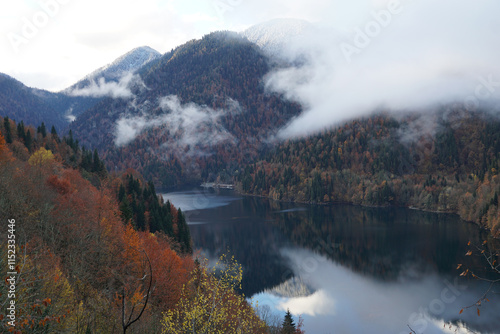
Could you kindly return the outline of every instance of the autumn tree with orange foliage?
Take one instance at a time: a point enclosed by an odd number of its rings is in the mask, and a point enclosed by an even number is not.
[[[12,158],[12,154],[8,148],[4,137],[0,132],[0,163],[10,161]]]
[[[3,214],[16,219],[17,236],[22,256],[18,256],[18,329],[25,333],[37,333],[42,332],[59,333],[114,332],[120,330],[135,333],[154,333],[160,330],[161,313],[175,306],[180,298],[182,286],[186,284],[194,264],[192,258],[178,253],[172,249],[180,249],[175,240],[162,233],[139,232],[122,221],[114,187],[118,183],[106,175],[88,175],[89,171],[80,166],[82,157],[80,148],[54,136],[40,136],[32,143],[33,155],[27,155],[23,150],[13,154],[8,146],[15,147],[20,143],[16,133],[12,133],[13,143],[7,144],[0,133],[0,190],[2,194],[0,201],[0,210]],[[1,285],[0,298],[7,298]],[[149,265],[145,268],[144,258],[149,258]],[[2,321],[2,330],[9,330]]]

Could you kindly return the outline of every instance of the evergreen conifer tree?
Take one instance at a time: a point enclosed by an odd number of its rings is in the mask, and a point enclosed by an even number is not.
[[[12,143],[12,134],[11,132],[10,121],[8,117],[5,117],[4,119],[5,137],[6,143]]]
[[[291,334],[295,333],[296,329],[295,322],[294,324],[293,318],[288,308],[287,311],[285,315],[282,327],[282,329],[281,333],[284,334]]]

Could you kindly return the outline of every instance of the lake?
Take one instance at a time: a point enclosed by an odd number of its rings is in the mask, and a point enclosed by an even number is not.
[[[346,205],[321,206],[278,202],[263,198],[240,196],[229,190],[206,190],[197,188],[163,194],[164,199],[169,200],[186,214],[195,248],[213,263],[223,252],[233,255],[244,268],[243,292],[281,322],[287,308],[294,314],[295,322],[302,316],[306,333],[333,333],[337,334],[360,333],[408,333],[412,330],[417,333],[500,333],[500,296],[491,292],[488,296],[490,301],[481,305],[479,317],[475,307],[467,308],[459,315],[461,309],[474,304],[490,286],[487,282],[459,276],[465,266],[479,275],[495,279],[485,268],[486,262],[481,255],[465,256],[469,248],[468,242],[478,246],[489,237],[489,233],[452,215],[431,213],[399,208],[370,208]],[[498,240],[491,240],[485,246],[498,248]],[[464,264],[461,269],[457,270],[458,263]]]

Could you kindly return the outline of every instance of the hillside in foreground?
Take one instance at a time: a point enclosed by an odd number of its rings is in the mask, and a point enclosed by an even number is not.
[[[11,305],[10,300],[15,302],[15,319],[5,306],[0,314],[2,332],[25,333],[158,333],[193,326],[193,331],[204,331],[200,326],[208,326],[215,331],[240,328],[249,333],[263,333],[266,327],[243,297],[237,293],[241,276],[217,275],[206,266],[193,258],[189,230],[182,212],[156,194],[154,186],[132,169],[120,175],[109,175],[96,151],[92,152],[81,147],[71,134],[61,139],[53,128],[49,133],[43,124],[37,129],[0,117],[0,211],[4,220],[2,235],[14,236],[0,242],[0,266],[12,272],[0,286],[0,298]],[[227,261],[232,273],[242,270],[237,264]],[[217,300],[219,306],[215,311],[207,301]],[[194,319],[198,321],[186,325],[186,319]],[[15,321],[15,327],[8,323]]]

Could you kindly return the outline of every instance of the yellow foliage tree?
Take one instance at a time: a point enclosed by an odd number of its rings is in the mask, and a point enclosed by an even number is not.
[[[181,298],[175,309],[166,312],[162,322],[164,334],[177,334],[190,332],[197,333],[234,333],[238,334],[251,333],[266,333],[266,325],[255,313],[251,306],[246,301],[243,295],[238,294],[235,290],[240,288],[242,277],[242,268],[233,257],[228,260],[224,254],[213,269],[209,269],[206,264],[198,266],[192,273],[192,278],[183,289]]]
[[[73,325],[68,318],[75,302],[74,293],[68,281],[61,271],[58,258],[45,247],[34,249],[29,244],[16,248],[17,258],[17,264],[14,271],[18,275],[14,275],[16,284],[15,296],[16,308],[16,327],[9,327],[5,321],[0,324],[3,333],[13,329],[19,333],[27,334],[34,333],[51,333],[72,332]],[[5,244],[0,244],[0,264],[1,268],[7,268],[5,251],[7,248]],[[8,301],[7,296],[6,285],[0,285],[0,296],[3,302]],[[6,314],[0,313],[0,319],[6,318]]]
[[[39,150],[32,154],[28,161],[28,163],[32,166],[36,166],[40,167],[46,165],[54,160],[54,156],[52,152],[42,147]]]

